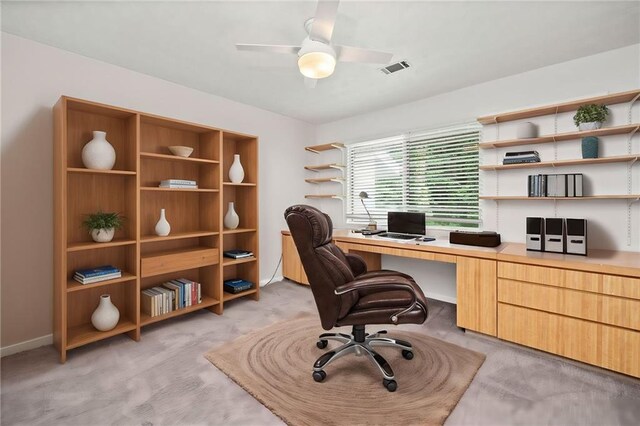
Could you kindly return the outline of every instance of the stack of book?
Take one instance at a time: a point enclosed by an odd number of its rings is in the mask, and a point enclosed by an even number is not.
[[[141,305],[143,313],[153,317],[169,313],[173,311],[195,305],[202,302],[201,284],[184,278],[173,280],[161,285],[141,291]]]
[[[197,189],[198,187],[197,182],[193,180],[173,179],[161,180],[159,187],[164,188],[176,188]]]
[[[541,174],[537,175],[528,175],[528,197],[583,197],[583,174],[560,174],[544,175]]]
[[[223,251],[223,255],[226,257],[237,259],[252,257],[254,256],[253,252],[245,250],[234,249],[234,250]]]
[[[105,265],[96,268],[79,270],[75,271],[73,278],[82,284],[90,284],[112,279],[119,278],[122,276],[121,270],[111,265]]]
[[[236,294],[253,288],[253,283],[242,279],[231,279],[229,280],[225,280],[223,286],[224,291],[229,293]]]
[[[503,165],[512,164],[518,164],[525,163],[540,162],[539,155],[537,151],[523,151],[519,152],[507,152],[503,160]]]

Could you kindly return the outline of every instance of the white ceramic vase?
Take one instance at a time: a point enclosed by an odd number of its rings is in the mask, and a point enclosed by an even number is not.
[[[82,152],[82,159],[84,166],[90,169],[109,170],[113,168],[116,160],[116,153],[113,147],[106,139],[106,132],[100,131],[93,131],[93,139],[84,146]]]
[[[106,229],[103,228],[99,229],[91,229],[91,236],[94,241],[100,243],[109,242],[114,238],[115,228],[108,228]]]
[[[244,170],[240,161],[240,154],[234,154],[234,160],[232,165],[229,171],[229,178],[232,183],[242,183],[244,176]]]
[[[160,218],[156,224],[155,229],[155,231],[156,235],[161,236],[165,236],[169,235],[171,228],[169,223],[166,219],[165,213],[165,209],[161,209],[160,216]]]
[[[600,129],[602,126],[602,122],[586,122],[584,123],[579,123],[578,127],[580,131],[584,131],[595,130]]]
[[[99,304],[97,308],[93,313],[91,317],[91,322],[96,329],[100,331],[108,331],[114,328],[118,323],[120,315],[119,316],[119,311],[115,305],[111,302],[111,298],[109,294],[102,294],[100,298]]]
[[[227,229],[235,229],[238,227],[239,223],[239,217],[235,210],[234,206],[234,202],[229,202],[228,210],[224,218],[224,224]]]

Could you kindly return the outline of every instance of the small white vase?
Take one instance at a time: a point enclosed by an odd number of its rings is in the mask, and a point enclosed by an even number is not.
[[[240,161],[240,154],[234,154],[234,161],[229,171],[229,178],[232,183],[241,183],[244,178],[244,170]]]
[[[239,217],[235,210],[234,206],[234,202],[229,202],[228,210],[224,218],[224,224],[227,229],[235,229],[238,227],[239,223]]]
[[[113,168],[116,160],[116,153],[113,147],[106,139],[106,132],[100,131],[93,131],[93,139],[84,146],[82,150],[82,159],[84,166],[90,169],[109,170]]]
[[[111,302],[111,298],[109,294],[102,294],[100,298],[99,304],[97,308],[93,313],[91,317],[91,322],[96,329],[100,331],[108,331],[116,327],[118,323],[120,315],[119,316],[119,311],[115,305]]]
[[[103,229],[91,229],[91,236],[94,241],[100,243],[109,242],[114,238],[115,228],[110,228],[106,229],[102,228]]]
[[[171,228],[169,223],[166,219],[165,214],[165,209],[161,209],[160,216],[160,218],[157,223],[155,227],[155,231],[156,235],[161,236],[165,236],[169,235]]]
[[[601,128],[602,126],[602,122],[587,122],[583,123],[579,123],[578,128],[579,126],[579,131],[583,131],[596,130]]]

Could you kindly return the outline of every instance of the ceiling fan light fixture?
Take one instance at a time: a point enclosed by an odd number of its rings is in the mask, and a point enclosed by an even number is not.
[[[325,52],[310,52],[299,57],[298,66],[300,71],[305,77],[317,79],[325,78],[333,74],[336,63],[335,57]]]

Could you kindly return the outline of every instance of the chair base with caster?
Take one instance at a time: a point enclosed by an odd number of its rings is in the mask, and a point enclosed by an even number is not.
[[[413,350],[411,344],[405,341],[381,336],[386,335],[386,330],[379,331],[373,334],[365,334],[365,326],[361,325],[354,325],[352,335],[341,333],[325,333],[321,334],[316,344],[319,349],[327,348],[328,340],[334,340],[343,343],[341,346],[324,354],[315,361],[312,376],[316,382],[322,382],[326,377],[325,367],[335,360],[347,354],[354,353],[358,356],[366,355],[378,369],[383,377],[383,385],[388,391],[393,392],[397,389],[397,383],[392,369],[388,362],[378,353],[372,348],[376,346],[386,346],[395,347],[402,350],[402,354],[405,359],[410,360],[414,357]]]

